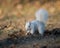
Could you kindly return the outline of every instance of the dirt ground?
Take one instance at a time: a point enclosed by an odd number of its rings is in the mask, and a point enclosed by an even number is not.
[[[16,36],[15,34],[9,35],[10,36],[3,40],[0,40],[0,48],[60,48],[60,29],[56,28],[56,29],[51,30],[53,31],[48,31],[48,34],[45,33],[44,36],[40,36],[39,34],[30,35],[24,36]],[[49,32],[50,32],[50,33],[49,34]],[[56,32],[57,32],[57,33],[56,34]]]

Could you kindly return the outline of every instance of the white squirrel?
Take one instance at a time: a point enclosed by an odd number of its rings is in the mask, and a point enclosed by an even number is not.
[[[39,34],[43,35],[45,26],[44,23],[37,20],[32,20],[34,21],[28,22],[27,21],[25,26],[27,33],[26,34],[30,32],[32,34],[38,30]]]
[[[46,23],[48,18],[48,12],[44,9],[40,9],[35,13],[36,19],[29,22],[30,21],[26,22],[25,26],[26,32],[27,30],[26,34],[30,32],[32,35],[37,29],[39,33],[39,34],[43,35],[44,34],[45,26]]]

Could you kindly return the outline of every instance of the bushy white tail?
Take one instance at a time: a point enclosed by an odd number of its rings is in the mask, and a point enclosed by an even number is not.
[[[36,20],[38,20],[42,22],[46,23],[48,18],[48,14],[47,10],[43,9],[39,9],[35,14]]]

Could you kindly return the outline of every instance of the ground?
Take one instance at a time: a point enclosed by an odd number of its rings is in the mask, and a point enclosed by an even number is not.
[[[59,28],[58,29],[57,28],[52,30],[52,31],[50,31],[50,34],[48,30],[48,34],[45,33],[44,36],[41,36],[38,34],[31,35],[30,34],[26,36],[16,36],[15,34],[12,34],[8,36],[6,39],[3,40],[0,40],[0,48],[60,48],[60,29]],[[57,29],[57,30],[56,30]],[[54,32],[54,33],[53,33]],[[57,33],[56,33],[57,32]]]

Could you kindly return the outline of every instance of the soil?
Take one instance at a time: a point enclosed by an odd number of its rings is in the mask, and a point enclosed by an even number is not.
[[[40,36],[39,34],[30,35],[19,37],[20,36],[15,36],[13,35],[3,40],[0,40],[0,48],[60,48],[60,29],[56,28],[57,29],[54,29],[50,31],[47,30],[44,32],[51,32],[47,34],[45,33],[44,36]],[[13,36],[13,37],[12,38],[12,36]]]

